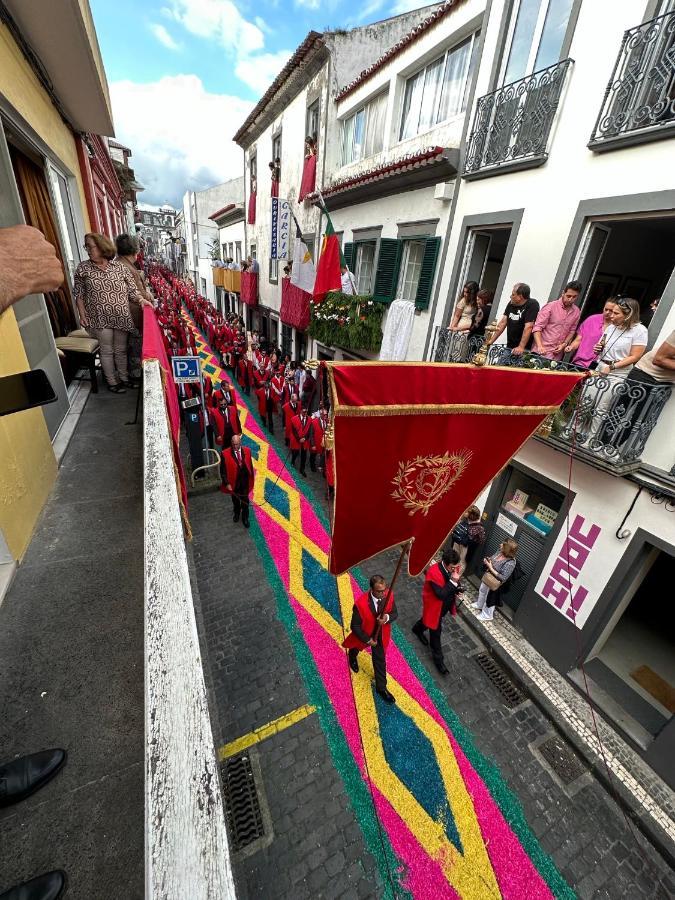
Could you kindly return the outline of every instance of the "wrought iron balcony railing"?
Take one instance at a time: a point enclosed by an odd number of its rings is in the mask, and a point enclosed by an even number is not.
[[[573,60],[565,59],[478,99],[472,130],[468,141],[464,172],[466,177],[504,168],[526,167],[543,164],[547,159],[550,134]]]
[[[651,20],[625,32],[621,46],[590,141],[589,146],[598,150],[618,144],[657,139],[675,127],[675,10]]]
[[[637,469],[646,444],[672,392],[670,385],[652,385],[613,375],[593,375],[578,386],[554,416],[548,441],[565,452],[574,447],[575,451],[611,465],[616,475]],[[516,356],[505,345],[492,345],[488,352],[488,365],[569,371],[584,371],[572,363],[553,361],[530,351]],[[437,362],[469,362],[481,345],[482,338],[465,338],[444,328],[437,331],[433,359]]]

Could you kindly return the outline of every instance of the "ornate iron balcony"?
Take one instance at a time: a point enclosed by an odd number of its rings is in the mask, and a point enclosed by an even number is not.
[[[597,150],[610,144],[653,139],[663,136],[664,130],[675,125],[675,12],[670,12],[626,31],[589,145]]]
[[[446,328],[438,326],[436,330],[435,343],[432,359],[436,362],[442,362],[465,363],[470,361],[480,348],[483,342],[483,336],[470,336],[457,332],[450,331]]]
[[[549,137],[569,71],[573,62],[570,58],[503,87],[478,99],[472,130],[467,145],[464,175],[469,176],[492,169],[543,164],[548,156]]]

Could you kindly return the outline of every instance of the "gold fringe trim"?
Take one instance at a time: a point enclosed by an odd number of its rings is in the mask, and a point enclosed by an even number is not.
[[[356,360],[340,361],[326,360],[325,363],[329,371],[335,366],[360,367],[358,366],[409,367],[451,368],[455,369],[462,368],[475,370],[486,369],[507,372],[522,372],[535,373],[539,375],[563,375],[578,378],[584,373],[560,371],[553,369],[529,369],[512,366],[499,366],[487,365],[483,367],[468,363],[417,361],[412,360],[400,361]]]
[[[392,404],[392,405],[353,406],[339,405],[334,408],[334,415],[342,417],[355,417],[368,416],[379,417],[403,415],[434,415],[455,413],[478,414],[516,415],[535,415],[544,417],[548,414],[556,411],[559,406],[537,406],[523,407],[499,405],[459,404],[421,404],[413,406]]]

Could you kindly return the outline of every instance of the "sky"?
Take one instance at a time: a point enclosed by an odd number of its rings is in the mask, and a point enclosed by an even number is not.
[[[243,173],[243,153],[232,140],[232,136],[309,31],[359,26],[427,4],[428,0],[366,0],[359,5],[350,0],[217,0],[121,0],[90,0],[111,94],[116,139],[133,150],[130,164],[146,190],[137,197],[143,203],[181,207],[184,191],[203,189]]]

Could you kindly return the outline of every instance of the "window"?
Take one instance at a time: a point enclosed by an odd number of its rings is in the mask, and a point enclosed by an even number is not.
[[[473,35],[462,43],[452,48],[411,77],[406,82],[399,139],[403,140],[424,132],[462,112],[466,107],[466,98],[473,58],[473,49],[477,35]]]
[[[281,334],[281,348],[284,355],[292,356],[292,330],[291,326],[282,323]]]
[[[253,242],[250,246],[250,253],[251,259],[257,259],[257,245]]]
[[[242,257],[242,245],[240,240],[235,243],[235,261],[237,264],[241,263]]]
[[[376,246],[376,241],[369,241],[356,244],[355,276],[356,278],[356,290],[359,295],[367,295],[372,292]]]
[[[320,100],[317,100],[308,107],[306,117],[306,128],[305,135],[313,138],[318,143],[319,129]]]
[[[383,92],[342,122],[342,166],[371,156],[381,151],[383,147],[384,126],[387,104],[387,93]]]
[[[396,293],[396,299],[415,300],[419,284],[425,245],[425,240],[404,240],[403,245],[401,263]]]
[[[249,160],[250,185],[250,189],[251,193],[257,192],[257,155],[252,155]]]
[[[310,254],[316,265],[317,261],[314,255],[314,243],[315,245],[314,235],[309,235],[303,236],[303,241],[307,247]]]
[[[502,83],[509,84],[522,78],[527,75],[548,67],[559,61],[574,0],[516,0],[514,7],[507,47]]]
[[[224,242],[221,246],[221,259],[224,260],[227,258],[227,246]]]
[[[272,144],[272,156],[274,162],[278,159],[281,160],[282,150],[282,136],[280,131],[276,136],[273,137]]]
[[[272,283],[278,283],[278,259],[270,259],[269,274],[269,281]]]
[[[207,293],[207,287],[206,280],[203,278],[200,279],[201,287],[201,295],[205,297]]]

